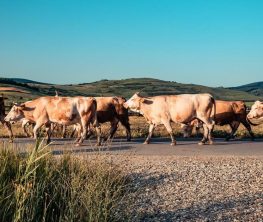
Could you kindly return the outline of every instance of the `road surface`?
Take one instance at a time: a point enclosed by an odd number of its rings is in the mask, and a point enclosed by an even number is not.
[[[263,139],[256,139],[255,141],[245,140],[234,140],[227,142],[222,139],[216,139],[214,145],[205,145],[201,146],[196,144],[200,141],[197,139],[177,139],[177,146],[170,146],[170,140],[167,138],[153,138],[151,144],[147,145],[143,145],[142,142],[144,141],[143,137],[138,139],[133,139],[132,142],[128,142],[124,139],[114,139],[112,143],[108,144],[104,144],[99,148],[95,147],[95,140],[87,140],[83,145],[79,147],[75,147],[73,143],[75,140],[67,139],[53,139],[50,146],[54,154],[60,154],[66,151],[70,151],[81,154],[83,153],[106,152],[113,154],[125,154],[148,155],[156,155],[160,156],[164,155],[191,156],[250,156],[257,157],[263,159]],[[17,138],[14,142],[14,147],[18,149],[25,150],[26,145],[34,145],[34,139],[22,138]]]

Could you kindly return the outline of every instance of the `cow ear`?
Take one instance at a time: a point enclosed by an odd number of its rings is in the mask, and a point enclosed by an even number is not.
[[[237,113],[242,113],[242,111],[244,107],[245,106],[238,106],[238,104],[234,103],[233,102],[232,106],[236,114]]]
[[[20,104],[20,108],[23,109],[25,108],[25,104],[23,103],[24,104]]]
[[[140,102],[143,103],[145,102],[145,98],[140,98]]]

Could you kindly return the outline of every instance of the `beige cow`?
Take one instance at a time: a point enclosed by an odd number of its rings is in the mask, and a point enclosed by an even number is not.
[[[95,99],[91,97],[52,97],[48,96],[46,97],[41,97],[37,99],[30,101],[24,103],[19,105],[14,105],[11,110],[5,118],[5,121],[19,121],[22,119],[26,119],[35,124],[33,131],[35,140],[37,137],[37,133],[39,128],[44,125],[46,127],[47,135],[47,143],[51,142],[50,141],[51,131],[51,124],[54,123],[69,125],[78,123],[81,125],[81,129],[82,135],[76,141],[76,145],[80,145],[86,137],[87,131],[90,124],[92,124],[95,126],[97,133],[97,144],[100,145],[100,130],[99,125],[97,119],[97,115],[96,111],[97,107],[97,104]]]
[[[249,121],[251,125],[258,125],[263,123],[263,102],[259,101],[256,101],[252,106],[250,111],[247,116],[247,120]]]
[[[213,129],[214,122],[211,116],[214,115],[215,109],[215,102],[213,97],[209,94],[190,94],[174,95],[147,97],[142,97],[139,93],[135,93],[125,104],[124,102],[124,107],[131,109],[133,111],[138,112],[144,116],[149,124],[150,124],[148,136],[143,144],[148,144],[152,135],[154,129],[158,124],[163,124],[166,128],[171,137],[172,145],[176,145],[176,141],[174,138],[171,126],[171,122],[182,123],[186,124],[197,118],[203,122],[204,128],[204,136],[199,144],[203,146],[208,140],[211,145],[213,142],[211,137],[211,133]]]

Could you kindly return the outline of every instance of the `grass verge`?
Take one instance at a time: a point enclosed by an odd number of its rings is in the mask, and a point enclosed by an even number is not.
[[[48,148],[38,141],[34,148],[30,152],[22,154],[12,149],[10,145],[3,143],[0,152],[0,215],[1,221],[29,221],[122,221],[128,218],[123,208],[129,205],[130,180],[126,173],[119,166],[115,165],[104,156],[98,154],[93,159],[88,161],[75,156],[71,154],[66,154],[58,157],[52,156]]]

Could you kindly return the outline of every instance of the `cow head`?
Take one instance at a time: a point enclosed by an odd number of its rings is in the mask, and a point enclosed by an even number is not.
[[[25,107],[25,105],[24,104],[18,105],[20,104],[14,104],[10,111],[5,118],[5,121],[9,122],[12,121],[16,121],[14,122],[21,120],[23,117],[24,119],[24,114],[23,110]]]
[[[200,128],[202,128],[203,125],[202,122],[197,119],[195,119],[190,122],[191,123],[185,124],[181,124],[181,126],[183,133],[183,137],[186,138],[191,136],[194,128],[195,128],[196,132],[198,132]]]
[[[232,105],[233,109],[236,114],[246,114],[246,107],[244,103],[242,102],[234,102]]]
[[[250,112],[248,113],[247,117],[251,122],[255,120],[257,121],[255,122],[262,122],[263,120],[263,102],[257,101],[252,105]]]
[[[138,92],[134,94],[130,99],[126,101],[123,105],[126,109],[129,109],[135,112],[140,112],[140,107],[142,102],[144,102],[144,98],[140,96],[140,95]]]

